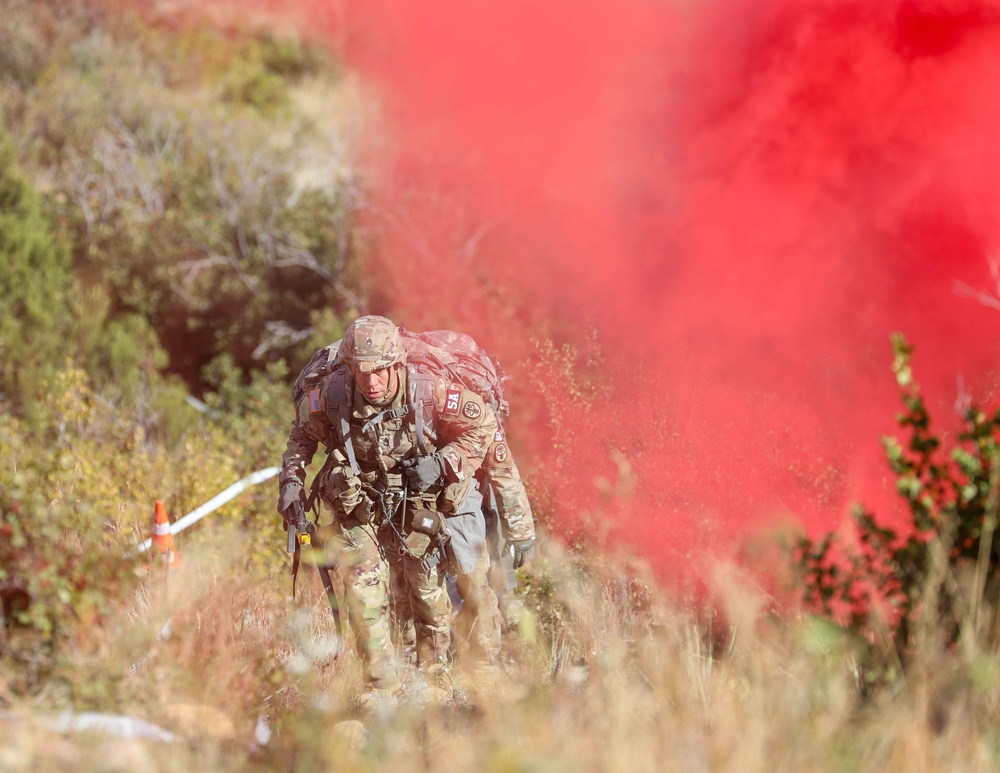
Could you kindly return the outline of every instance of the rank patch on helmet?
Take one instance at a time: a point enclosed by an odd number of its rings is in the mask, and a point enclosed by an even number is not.
[[[461,394],[459,390],[448,389],[446,393],[446,397],[444,409],[444,413],[454,414],[458,414],[460,406]]]
[[[320,397],[321,391],[318,387],[313,389],[309,390],[308,397],[310,413],[316,413],[321,411]]]
[[[500,443],[495,446],[494,455],[497,462],[503,462],[507,459],[508,455],[508,451],[507,447],[504,443]]]
[[[466,403],[463,409],[464,415],[470,419],[476,419],[480,417],[482,413],[482,409],[479,404],[470,401]]]

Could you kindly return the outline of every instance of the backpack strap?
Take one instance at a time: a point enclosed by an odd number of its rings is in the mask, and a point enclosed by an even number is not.
[[[357,461],[350,431],[350,421],[354,390],[354,380],[349,369],[345,367],[331,378],[327,389],[324,389],[327,415],[337,428],[349,463],[356,476],[361,474],[360,468]]]
[[[342,405],[339,414],[340,429],[342,440],[349,463],[355,475],[360,475],[361,471],[356,458],[350,431],[350,423],[349,419],[350,413],[349,409]]]
[[[411,403],[384,410],[368,419],[362,427],[362,432],[366,433],[374,426],[384,421],[389,420],[396,419],[406,415],[415,406]]]
[[[427,433],[427,427],[430,421],[434,400],[433,396],[434,376],[407,363],[408,390],[411,404],[414,410],[414,427],[419,453],[424,456],[428,453],[426,441]]]

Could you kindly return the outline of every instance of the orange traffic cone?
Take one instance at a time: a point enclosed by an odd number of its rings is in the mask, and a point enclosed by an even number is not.
[[[170,529],[170,524],[163,500],[156,500],[155,504],[152,535],[150,549],[151,553],[165,556],[167,566],[172,568],[179,564],[179,555],[176,549],[173,535]]]

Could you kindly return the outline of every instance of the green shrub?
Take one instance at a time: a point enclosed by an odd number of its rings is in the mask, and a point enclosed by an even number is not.
[[[56,25],[40,11],[20,15],[21,23],[10,27],[12,52],[20,39],[43,60],[32,66],[40,74],[27,79],[10,72],[2,104],[11,106],[9,126],[27,177],[45,183],[45,202],[69,246],[77,277],[104,318],[84,320],[83,331],[101,352],[81,359],[96,377],[103,360],[120,371],[130,371],[135,358],[149,355],[160,370],[163,350],[169,357],[167,368],[200,392],[202,368],[222,353],[231,353],[244,375],[270,361],[295,356],[317,310],[330,308],[341,314],[359,301],[352,232],[357,193],[347,132],[320,125],[289,97],[302,81],[335,103],[339,77],[325,55],[294,38],[244,30],[232,36],[186,19],[178,28],[143,24],[132,16],[104,17],[96,6],[89,14],[68,14]],[[42,46],[36,42],[58,37],[59,45]],[[232,101],[218,100],[227,89]],[[77,340],[74,351],[87,349]]]
[[[794,548],[794,559],[804,581],[805,601],[811,608],[843,625],[868,645],[862,671],[867,684],[894,679],[918,649],[951,648],[964,639],[970,647],[996,642],[998,540],[996,530],[1000,483],[1000,408],[990,415],[971,403],[963,411],[964,427],[947,453],[941,438],[932,432],[929,413],[913,376],[910,363],[912,349],[901,336],[893,336],[894,371],[905,409],[897,421],[908,434],[905,444],[893,437],[882,440],[898,491],[907,504],[910,519],[901,532],[878,523],[874,515],[860,506],[855,510],[856,544],[830,533],[818,541],[801,535]]]
[[[302,77],[319,72],[330,67],[316,48],[308,46],[294,36],[278,36],[268,28],[259,30],[240,45],[221,80],[220,86],[223,99],[238,104],[252,107],[266,115],[273,115],[291,106],[290,87]]]
[[[279,465],[293,413],[290,395],[288,368],[282,362],[274,363],[265,370],[254,372],[250,381],[246,383],[231,356],[223,355],[206,367],[206,378],[212,390],[205,396],[209,412],[206,420],[218,435],[236,465],[236,475],[229,483],[260,469]],[[247,560],[272,564],[283,559],[283,534],[275,507],[277,488],[276,479],[258,484],[243,497],[244,504],[229,521],[247,536]]]
[[[64,448],[46,449],[26,442],[27,435],[16,419],[0,415],[0,456],[9,462],[0,471],[0,587],[20,603],[5,603],[4,641],[15,686],[24,692],[33,692],[57,672],[70,647],[82,646],[86,633],[105,622],[134,579],[131,561],[125,558],[122,540],[116,529],[113,514],[86,497],[78,497],[65,486],[76,462],[73,454]]]
[[[51,223],[43,211],[39,195],[18,171],[11,137],[0,131],[0,283],[0,389],[22,410],[42,396],[38,394],[39,382],[57,367],[68,352],[73,317],[71,312],[76,286],[68,252],[58,239]]]

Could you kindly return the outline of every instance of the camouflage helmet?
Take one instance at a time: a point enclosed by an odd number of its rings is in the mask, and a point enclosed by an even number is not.
[[[363,372],[369,372],[405,362],[405,351],[401,337],[395,324],[385,317],[369,315],[360,317],[348,326],[338,352],[339,358]]]

